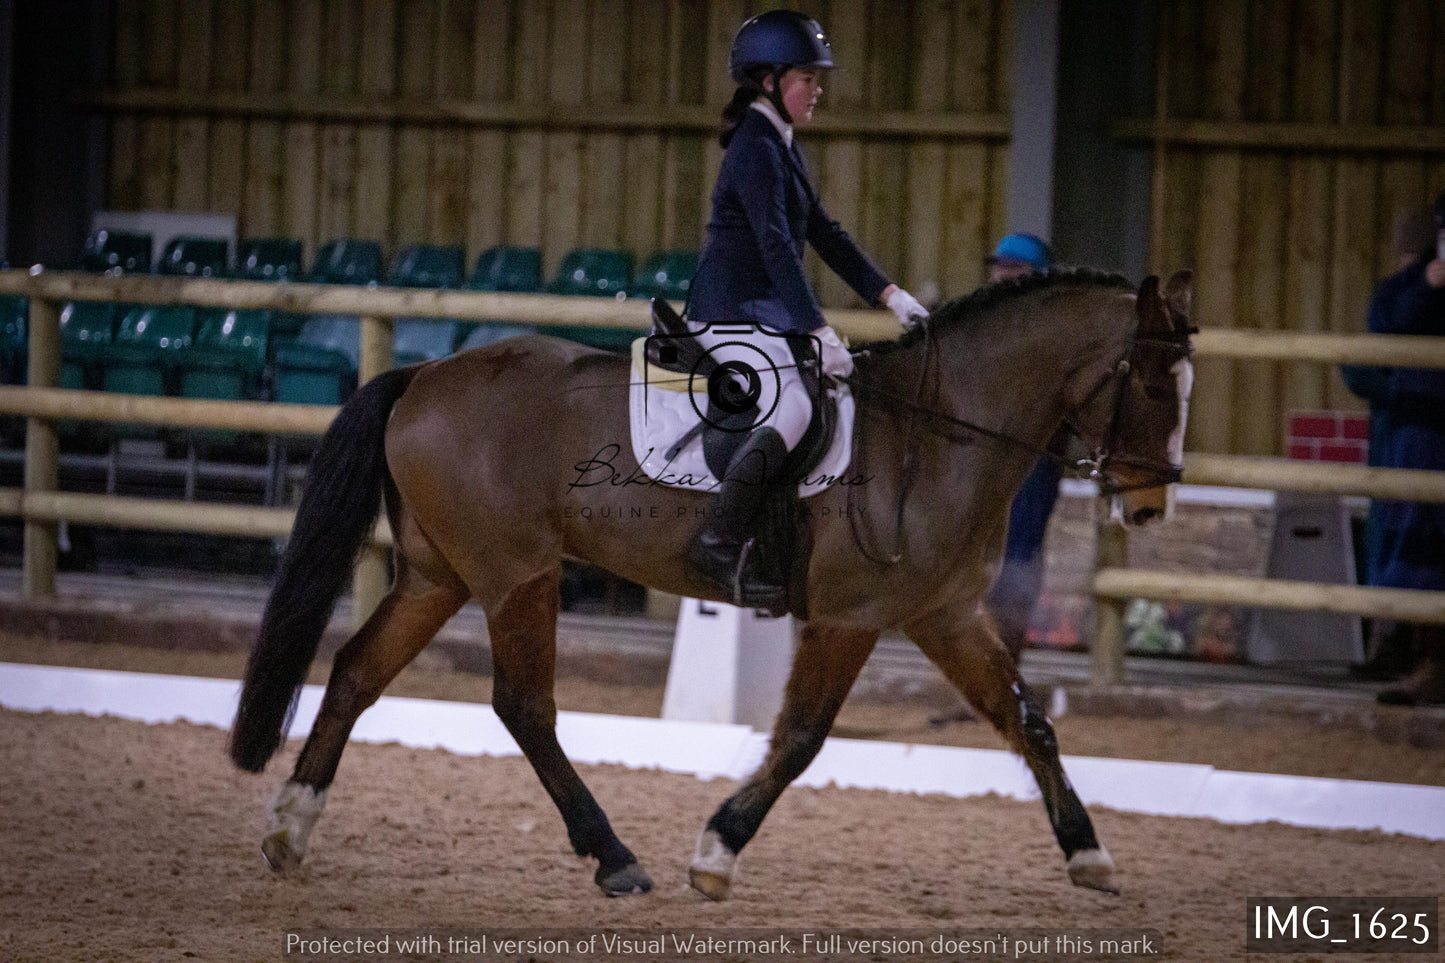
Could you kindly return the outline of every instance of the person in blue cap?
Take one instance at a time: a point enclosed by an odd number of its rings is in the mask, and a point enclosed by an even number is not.
[[[994,252],[986,261],[991,284],[1049,270],[1052,261],[1052,253],[1048,244],[1033,234],[1025,233],[1008,234],[1000,240]]]
[[[702,331],[697,338],[718,362],[756,369],[761,352],[772,369],[762,373],[757,411],[772,413],[737,433],[735,443],[716,460],[726,465],[708,520],[689,548],[689,564],[701,579],[723,590],[735,605],[776,609],[785,597],[782,575],[757,565],[754,549],[770,486],[777,484],[784,459],[802,438],[812,416],[812,401],[798,370],[793,344],[781,334],[812,335],[823,374],[843,378],[852,373],[853,358],[826,320],[803,272],[804,243],[813,245],[825,263],[868,303],[888,306],[906,329],[929,313],[910,294],[891,282],[821,206],[793,132],[811,122],[826,70],[834,66],[831,48],[819,23],[794,10],[771,10],[747,20],[737,32],[729,54],[729,71],[738,88],[723,113],[719,142],[726,150],[711,197],[711,214],[700,264],[691,286],[688,309],[691,321],[712,325],[751,325],[751,337]]]
[[[1002,641],[1017,662],[1026,644],[1028,627],[1042,584],[1044,571],[1043,544],[1049,519],[1056,503],[1061,479],[1061,467],[1053,459],[1040,458],[1012,502],[1003,566],[984,603],[996,621]],[[1054,258],[1048,244],[1033,234],[1015,233],[1003,237],[986,262],[990,283],[998,283],[1048,271]]]

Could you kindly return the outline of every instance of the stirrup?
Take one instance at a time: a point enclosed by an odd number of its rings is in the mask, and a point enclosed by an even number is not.
[[[732,598],[732,604],[741,608],[751,608],[775,611],[784,607],[786,600],[786,587],[764,577],[764,573],[753,572],[751,581],[747,578],[749,558],[757,547],[757,538],[749,538],[742,546],[738,554],[738,559],[729,588]]]

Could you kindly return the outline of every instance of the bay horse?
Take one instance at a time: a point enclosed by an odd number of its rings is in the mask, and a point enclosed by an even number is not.
[[[561,562],[569,556],[675,595],[725,601],[690,575],[684,556],[708,502],[699,492],[639,483],[628,435],[629,359],[549,337],[527,336],[381,375],[357,390],[320,442],[246,671],[228,751],[239,768],[259,773],[280,745],[320,638],[383,500],[394,536],[395,581],[379,607],[337,654],[315,725],[272,807],[262,853],[277,872],[299,867],[355,720],[469,598],[480,602],[488,619],[494,674],[492,705],[559,809],[575,852],[598,860],[594,881],[608,896],[647,892],[653,882],[622,841],[556,741],[553,687]],[[727,897],[738,856],[776,800],[819,752],[843,701],[881,632],[897,628],[909,637],[1025,760],[1035,777],[1072,883],[1115,893],[1114,866],[1061,766],[1053,727],[979,606],[1000,561],[1011,499],[1046,444],[1066,422],[1095,454],[1093,469],[1105,493],[1123,493],[1125,521],[1138,524],[1161,512],[1166,484],[1178,479],[1188,386],[1190,275],[1180,271],[1162,288],[1152,276],[1137,291],[1117,277],[1076,270],[994,285],[940,308],[923,330],[861,352],[852,383],[860,404],[854,430],[854,465],[867,482],[813,497],[812,545],[806,568],[807,615],[765,761],[705,824],[690,869],[690,884],[708,898]],[[578,484],[602,451],[615,469],[607,484]]]

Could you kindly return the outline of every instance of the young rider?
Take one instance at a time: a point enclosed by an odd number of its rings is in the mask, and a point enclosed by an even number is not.
[[[780,573],[764,571],[747,550],[757,534],[770,485],[777,482],[779,469],[808,426],[813,407],[784,334],[811,335],[819,346],[822,373],[841,378],[851,374],[852,358],[824,317],[803,273],[804,241],[869,304],[886,304],[908,328],[928,313],[909,293],[890,282],[821,206],[793,136],[795,128],[810,124],[826,70],[834,66],[831,48],[817,22],[793,10],[773,10],[749,19],[738,31],[729,54],[729,72],[739,88],[724,111],[720,142],[726,151],[711,198],[712,211],[700,266],[692,285],[689,304],[692,320],[716,326],[745,325],[756,329],[751,337],[705,331],[698,338],[717,360],[759,369],[760,354],[766,355],[768,370],[759,370],[757,410],[767,414],[747,435],[740,432],[706,523],[691,546],[689,559],[697,575],[725,591],[736,605],[775,608],[785,596]]]

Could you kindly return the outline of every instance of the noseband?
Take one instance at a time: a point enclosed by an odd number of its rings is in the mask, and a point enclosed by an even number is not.
[[[1108,429],[1090,458],[1075,463],[1072,467],[1097,484],[1101,495],[1110,497],[1129,491],[1160,487],[1180,481],[1183,468],[1164,461],[1115,451],[1122,425],[1128,378],[1132,370],[1135,351],[1142,344],[1158,348],[1175,356],[1175,363],[1193,353],[1189,341],[1190,329],[1183,329],[1179,338],[1141,338],[1131,331],[1129,347],[1116,366],[1108,384],[1112,384],[1114,393]],[[1121,465],[1143,472],[1143,478],[1130,483],[1121,482],[1111,468]],[[1081,436],[1071,415],[1065,418],[1075,433]]]

